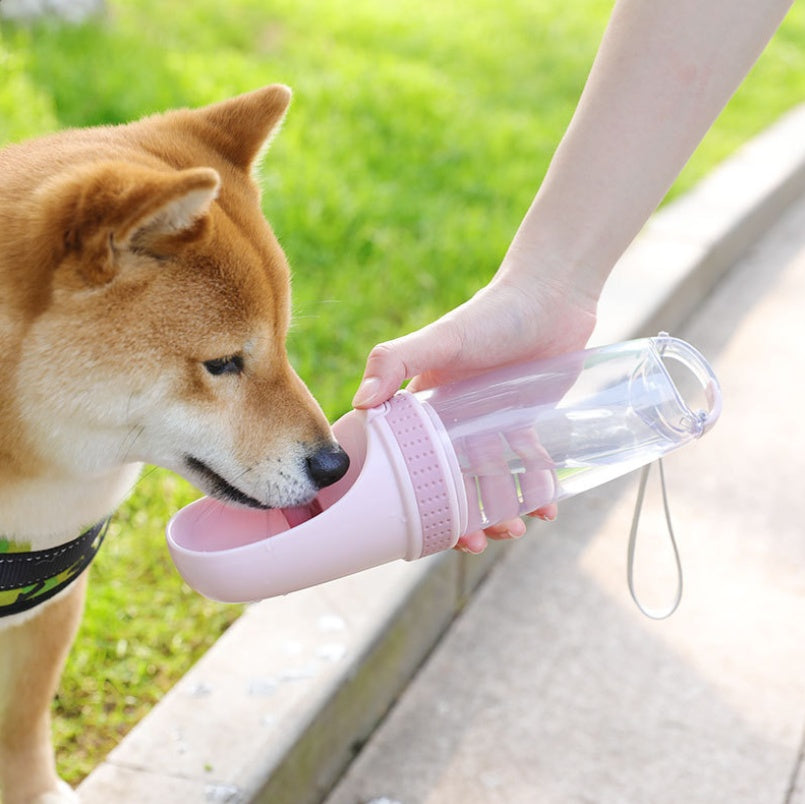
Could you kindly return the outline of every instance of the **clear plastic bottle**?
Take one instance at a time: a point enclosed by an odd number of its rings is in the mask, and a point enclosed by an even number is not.
[[[468,531],[484,528],[579,493],[634,470],[703,435],[720,414],[720,394],[716,377],[703,357],[689,344],[663,334],[657,337],[623,343],[501,369],[483,376],[416,394],[417,399],[435,412],[457,457],[468,503]],[[698,408],[692,401],[698,392]]]

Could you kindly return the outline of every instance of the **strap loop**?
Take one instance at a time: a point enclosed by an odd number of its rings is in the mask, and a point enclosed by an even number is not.
[[[649,474],[652,464],[646,465],[642,470],[628,544],[627,561],[627,578],[629,590],[632,598],[640,611],[646,616],[652,619],[661,620],[670,617],[677,609],[681,601],[683,589],[683,573],[680,558],[672,525],[662,459],[658,459],[659,472],[664,512],[670,544],[672,549],[676,568],[677,583],[674,597],[669,606],[664,609],[655,609],[647,607],[641,602],[636,592],[634,584],[634,560],[639,522]]]

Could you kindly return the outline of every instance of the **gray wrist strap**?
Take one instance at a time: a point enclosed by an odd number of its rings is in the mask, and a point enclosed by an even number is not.
[[[663,505],[668,534],[676,566],[677,585],[674,597],[669,606],[663,609],[647,608],[640,600],[635,590],[634,581],[634,561],[640,515],[642,509],[648,477],[652,464],[646,465],[641,474],[637,498],[629,537],[627,559],[627,580],[630,593],[635,603],[641,612],[648,617],[657,620],[665,619],[675,612],[680,603],[683,589],[683,574],[678,550],[671,520],[662,459],[658,459]]]

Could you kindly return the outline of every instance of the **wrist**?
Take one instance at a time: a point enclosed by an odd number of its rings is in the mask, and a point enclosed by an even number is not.
[[[594,310],[614,262],[602,261],[599,254],[586,254],[569,238],[567,247],[556,238],[540,237],[535,233],[524,231],[526,221],[513,240],[491,284],[501,284],[516,288],[529,295],[537,294],[558,300],[567,300],[579,307]]]

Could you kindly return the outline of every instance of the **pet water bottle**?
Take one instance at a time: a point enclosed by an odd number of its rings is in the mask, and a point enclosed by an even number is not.
[[[337,483],[321,490],[311,506],[302,509],[260,510],[229,507],[207,497],[175,514],[166,534],[172,558],[186,581],[203,594],[221,601],[244,602],[287,593],[397,559],[411,560],[454,547],[460,535],[493,525],[577,494],[637,469],[702,436],[715,422],[722,406],[718,382],[708,362],[689,344],[662,333],[657,336],[501,368],[479,376],[417,393],[400,391],[386,403],[369,411],[350,411],[333,426],[334,434],[351,459],[348,473]]]

